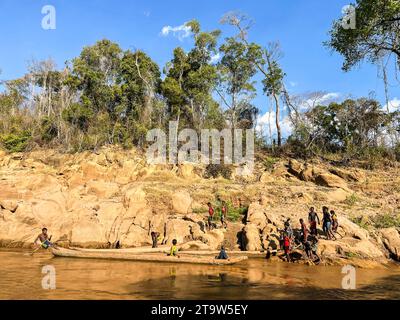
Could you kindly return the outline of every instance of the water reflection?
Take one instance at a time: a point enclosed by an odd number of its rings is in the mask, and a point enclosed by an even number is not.
[[[50,255],[42,254],[32,257],[21,251],[0,251],[0,299],[400,299],[400,270],[398,266],[389,269],[369,270],[357,269],[357,290],[347,291],[341,289],[342,276],[340,267],[314,267],[277,263],[270,263],[262,259],[250,260],[234,266],[216,266],[159,264],[138,262],[54,258]],[[41,286],[42,275],[41,270],[44,265],[52,265],[56,268],[57,278],[57,289],[53,291],[43,290]]]

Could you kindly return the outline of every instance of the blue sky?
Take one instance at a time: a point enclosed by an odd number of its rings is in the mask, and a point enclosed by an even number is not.
[[[170,0],[166,1],[146,0],[115,0],[111,1],[99,0],[0,0],[0,14],[1,42],[0,59],[1,79],[9,79],[23,76],[29,60],[52,58],[57,62],[58,67],[62,67],[65,61],[79,55],[83,46],[92,44],[101,38],[108,38],[119,43],[123,49],[136,48],[144,50],[162,67],[171,58],[172,50],[179,45],[189,50],[192,43],[191,37],[180,39],[172,34],[161,36],[161,29],[166,26],[176,27],[194,18],[198,19],[205,30],[220,28],[225,36],[231,35],[234,30],[230,27],[220,25],[219,21],[224,13],[234,10],[239,10],[251,16],[255,21],[249,39],[264,45],[271,41],[279,41],[284,54],[281,63],[287,75],[286,82],[293,93],[320,91],[339,94],[343,97],[351,96],[355,97],[368,96],[373,90],[379,100],[384,101],[384,90],[382,80],[377,77],[377,68],[366,63],[348,73],[341,72],[342,58],[323,47],[322,42],[328,39],[328,32],[333,20],[340,17],[343,6],[349,4],[349,0],[324,1],[320,0],[241,0],[214,0],[192,1]],[[57,26],[56,30],[43,30],[41,26],[43,16],[41,12],[43,5],[52,5],[56,8]],[[264,113],[268,109],[265,96],[260,95],[254,102]],[[392,87],[389,98],[400,97],[399,87]]]

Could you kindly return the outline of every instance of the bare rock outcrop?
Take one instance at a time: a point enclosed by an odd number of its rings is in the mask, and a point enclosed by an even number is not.
[[[400,261],[400,236],[398,230],[395,228],[388,228],[380,230],[380,232],[382,236],[382,241],[392,257],[397,261]]]
[[[324,174],[319,174],[315,179],[315,183],[318,185],[330,188],[340,188],[346,190],[348,190],[348,186],[345,180],[333,174],[327,173],[322,173]]]
[[[188,191],[178,191],[172,195],[172,206],[175,212],[179,214],[186,214],[190,212],[191,210],[191,206],[193,201]]]

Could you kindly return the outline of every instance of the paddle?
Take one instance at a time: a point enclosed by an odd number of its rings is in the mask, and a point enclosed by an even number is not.
[[[25,256],[32,256],[38,251],[42,248],[41,247],[40,245],[39,247],[33,250],[32,252],[28,253],[24,253]]]

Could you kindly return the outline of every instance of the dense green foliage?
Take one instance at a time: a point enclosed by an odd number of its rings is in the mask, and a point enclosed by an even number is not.
[[[128,148],[133,146],[146,147],[146,134],[150,129],[159,128],[167,132],[169,121],[178,121],[178,129],[191,128],[198,132],[202,129],[256,129],[259,110],[252,102],[259,92],[268,97],[265,107],[274,106],[270,113],[275,121],[276,137],[272,135],[271,126],[269,138],[256,130],[257,147],[272,150],[277,157],[283,151],[299,157],[325,157],[332,154],[346,162],[353,159],[365,159],[374,164],[382,159],[400,160],[400,112],[391,112],[372,98],[349,99],[342,102],[321,103],[317,96],[310,106],[310,96],[299,97],[291,96],[285,88],[285,73],[279,62],[281,52],[277,43],[262,45],[249,41],[250,23],[245,16],[229,13],[221,21],[234,27],[238,34],[223,39],[220,30],[203,31],[199,22],[194,19],[185,25],[191,29],[193,43],[189,51],[177,46],[173,52],[172,58],[162,69],[143,51],[124,50],[116,43],[104,38],[91,46],[84,47],[79,56],[67,62],[63,70],[58,70],[51,60],[33,62],[24,77],[2,82],[4,89],[0,94],[0,145],[9,152],[18,152],[38,147],[59,147],[67,151],[95,150],[105,144],[116,144]],[[346,70],[366,57],[373,61],[387,54],[395,54],[399,47],[399,6],[396,0],[357,0],[357,30],[344,30],[337,21],[331,32],[330,47],[344,55]],[[207,169],[209,177],[230,176],[230,168],[223,165],[211,165]],[[282,137],[281,126],[283,110],[293,130],[289,137]],[[388,48],[380,48],[374,41],[388,40],[393,40]],[[264,165],[270,169],[274,162],[271,157]]]
[[[363,98],[355,100],[346,100],[341,103],[331,103],[327,106],[321,105],[317,105],[303,113],[300,119],[298,119],[292,135],[289,139],[288,144],[293,146],[297,153],[306,157],[317,154],[318,155],[337,153],[343,155],[343,160],[346,161],[353,159],[369,159],[374,156],[378,159],[395,157],[395,149],[390,147],[397,141],[400,128],[395,122],[398,116],[398,112],[386,113],[379,103],[376,100]],[[392,136],[388,134],[388,129],[395,127],[396,133]]]
[[[327,43],[328,46],[342,55],[345,59],[343,66],[343,70],[348,70],[366,58],[373,63],[378,63],[384,56],[394,55],[398,65],[400,66],[400,1],[396,0],[357,0],[355,4],[356,20],[355,28],[343,28],[341,21],[335,21],[331,31],[331,38]]]

